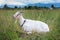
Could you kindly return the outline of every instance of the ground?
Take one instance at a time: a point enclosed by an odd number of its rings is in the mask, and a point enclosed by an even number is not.
[[[29,9],[0,9],[0,40],[60,40],[60,9],[55,9],[49,10],[51,9],[39,9],[41,10],[35,9],[30,10],[32,9],[27,10]],[[19,10],[24,12],[23,17],[24,15],[24,18],[35,20],[39,20],[44,22],[48,24],[50,29],[50,32],[46,33],[42,33],[38,34],[39,33],[35,33],[28,35],[27,36],[23,30],[22,32],[21,26],[20,28],[18,21],[17,23],[13,23],[16,21],[13,19],[13,15],[16,11],[20,11]]]

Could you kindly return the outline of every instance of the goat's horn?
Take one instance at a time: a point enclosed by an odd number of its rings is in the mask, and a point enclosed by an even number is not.
[[[24,12],[19,12],[22,13]]]

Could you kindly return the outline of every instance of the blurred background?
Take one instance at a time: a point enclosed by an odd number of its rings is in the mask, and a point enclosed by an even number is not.
[[[30,6],[32,7],[36,7],[34,6],[38,7],[42,7],[53,8],[51,7],[59,8],[60,6],[60,0],[0,0],[0,8],[4,8],[6,6],[9,8],[22,8],[26,7],[26,8]]]

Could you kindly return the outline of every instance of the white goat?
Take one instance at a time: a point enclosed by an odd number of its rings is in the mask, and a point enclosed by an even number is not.
[[[32,33],[32,31],[35,32],[39,33],[42,32],[49,32],[49,28],[47,24],[41,21],[37,21],[28,19],[24,19],[22,15],[22,12],[18,12],[20,11],[17,12],[13,15],[15,19],[19,19],[20,23],[20,24],[22,28],[27,34]]]

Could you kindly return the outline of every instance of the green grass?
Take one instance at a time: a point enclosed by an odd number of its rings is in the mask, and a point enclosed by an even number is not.
[[[46,9],[36,10],[38,9],[31,10],[27,10],[13,9],[0,9],[0,40],[60,40],[60,9],[51,9],[53,10]],[[26,35],[24,31],[22,31],[21,26],[20,28],[18,21],[17,23],[13,23],[16,21],[13,19],[13,14],[17,11],[19,10],[24,12],[23,17],[24,15],[24,18],[35,20],[39,20],[44,22],[48,24],[50,29],[50,32],[49,33],[45,33],[41,34],[42,33],[38,34],[36,33],[30,35]]]

